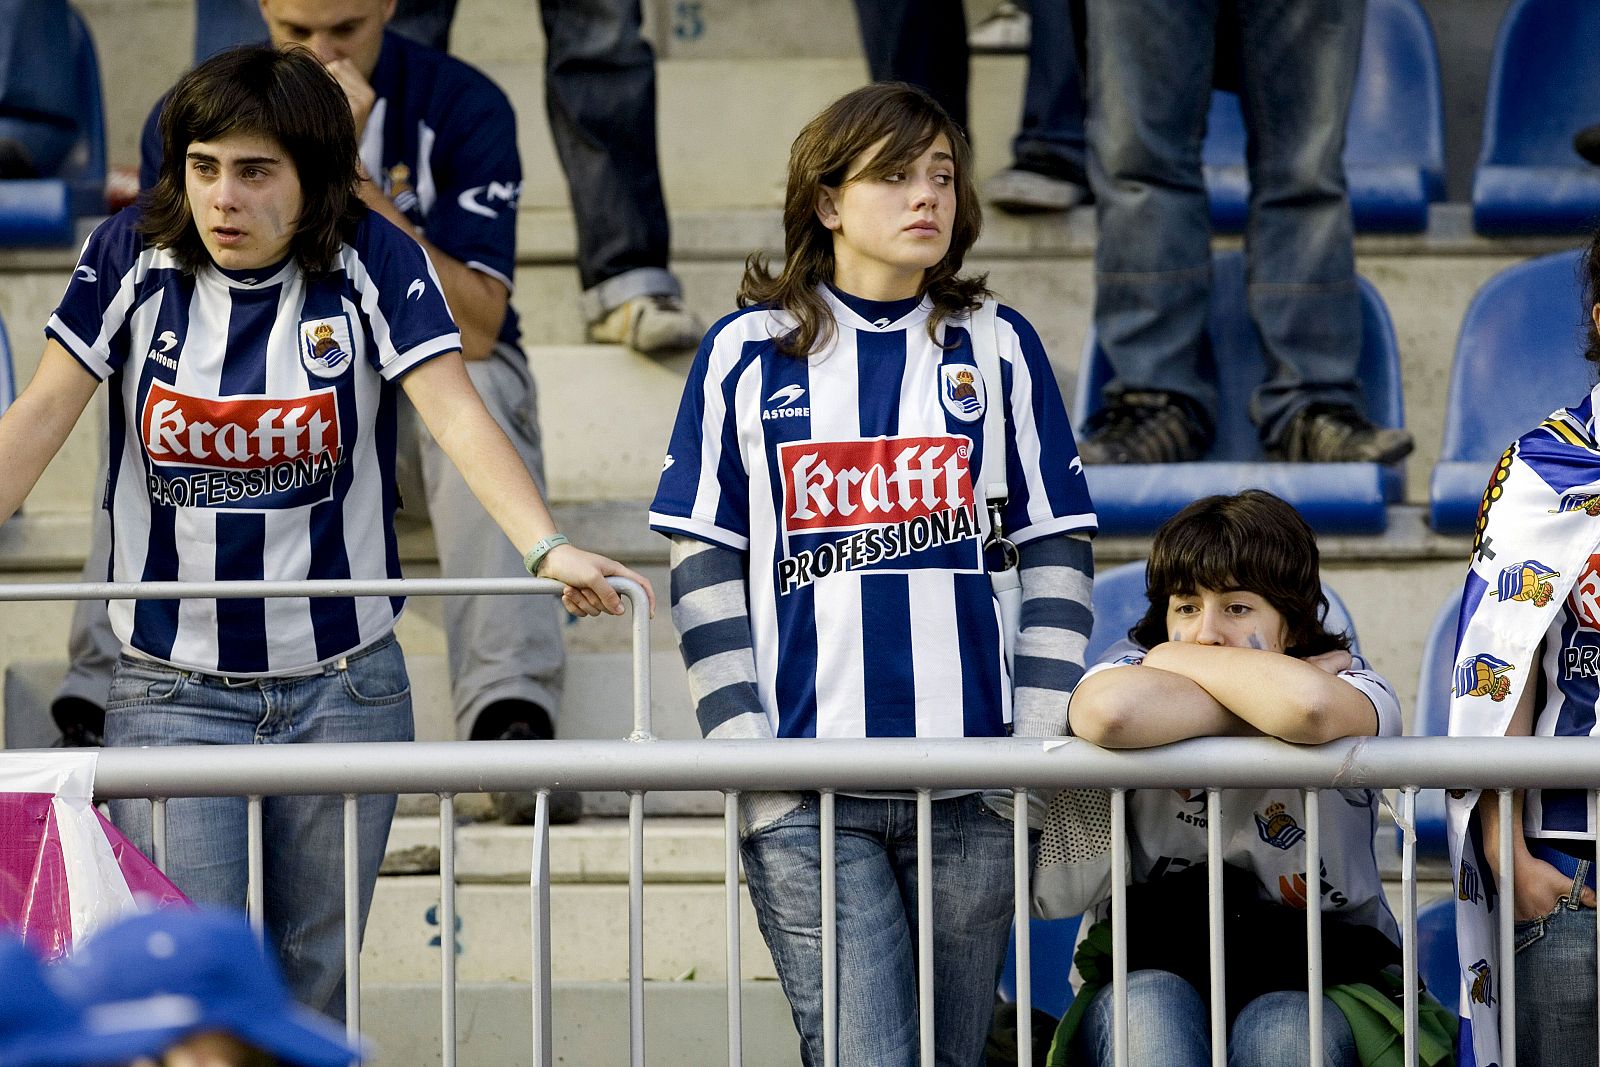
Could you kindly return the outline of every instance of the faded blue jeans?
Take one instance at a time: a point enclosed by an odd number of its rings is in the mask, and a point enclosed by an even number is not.
[[[1216,422],[1216,390],[1203,371],[1210,287],[1210,229],[1200,155],[1210,98],[1219,7],[1236,0],[1088,0],[1088,168],[1097,206],[1095,330],[1115,374],[1107,396],[1130,390],[1167,390],[1192,398]],[[1268,0],[1236,4],[1239,25],[1240,83],[1251,191],[1245,239],[1248,307],[1272,372],[1252,399],[1251,414],[1268,446],[1276,442],[1290,416],[1313,401],[1362,406],[1355,375],[1360,351],[1360,311],[1354,271],[1353,234],[1342,155],[1363,27],[1365,0]]]
[[[1030,0],[1026,5],[1032,21],[1021,127],[1012,144],[1013,162],[1034,165],[1081,184],[1086,184],[1085,101],[1082,74],[1079,67],[1069,0]]]
[[[1518,1062],[1551,1067],[1594,1067],[1600,1060],[1596,1043],[1596,910],[1576,904],[1588,872],[1589,863],[1581,860],[1572,890],[1548,916],[1515,924],[1515,947],[1517,996],[1516,1029]]]
[[[835,803],[839,1066],[844,1067],[916,1067],[918,1060],[916,801],[909,799],[867,799],[838,795]],[[933,803],[934,1016],[937,1063],[943,1067],[980,1066],[1013,915],[1012,822],[988,807],[977,793]],[[744,869],[759,923],[792,1010],[806,1067],[823,1063],[819,800],[809,792],[799,808],[743,840]]]
[[[1140,970],[1128,975],[1129,1063],[1167,1067],[1210,1067],[1210,1027],[1207,1003],[1189,982],[1167,971]],[[1264,994],[1247,1003],[1235,1019],[1229,1033],[1228,1064],[1232,1067],[1305,1067],[1310,1063],[1308,997],[1304,992],[1286,991]],[[1083,1018],[1079,1041],[1095,1067],[1110,1067],[1113,1063],[1113,1011],[1111,989],[1107,986],[1098,994]],[[1357,1067],[1356,1044],[1348,1022],[1332,1000],[1323,997],[1323,1067]]]
[[[182,745],[408,741],[413,737],[411,695],[403,655],[394,637],[388,636],[349,657],[344,668],[334,663],[312,676],[245,681],[188,671],[124,654],[114,671],[106,719],[107,747],[144,747]],[[264,925],[295,998],[313,1009],[344,1018],[343,798],[339,796],[267,796],[263,801]],[[176,799],[167,803],[167,875],[197,903],[243,910],[247,894],[247,801],[227,797]],[[375,795],[358,799],[360,923],[364,927],[395,807],[394,795]],[[154,854],[150,803],[143,799],[112,801],[112,820],[147,855]]]

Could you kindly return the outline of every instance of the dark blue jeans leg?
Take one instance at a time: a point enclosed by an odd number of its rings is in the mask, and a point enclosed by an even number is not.
[[[1081,184],[1086,184],[1085,103],[1082,76],[1078,63],[1069,0],[1030,0],[1031,33],[1021,128],[1012,143],[1014,161],[1040,167]]]
[[[1107,394],[1156,388],[1188,396],[1215,419],[1215,387],[1198,372],[1206,339],[1210,278],[1210,234],[1207,198],[1201,171],[1201,149],[1213,68],[1212,34],[1219,0],[1088,0],[1088,134],[1090,179],[1097,206],[1095,329],[1115,375]]]
[[[1251,189],[1246,236],[1248,304],[1272,372],[1253,399],[1251,414],[1267,444],[1277,441],[1288,418],[1307,403],[1322,402],[1362,406],[1356,373],[1360,350],[1360,311],[1355,279],[1352,224],[1342,160],[1346,125],[1362,39],[1365,0],[1239,3],[1241,100],[1248,138],[1247,157]]]
[[[963,0],[855,0],[856,13],[871,77],[875,81],[903,81],[927,90],[963,130],[967,129],[968,108],[969,52]]]
[[[567,180],[576,220],[580,280],[585,292],[585,311],[591,321],[636,295],[677,294],[676,281],[666,272],[670,235],[657,155],[655,70],[653,51],[641,35],[640,0],[541,0],[540,8],[547,41],[546,101],[551,133]],[[605,282],[635,274],[645,285],[602,287]]]

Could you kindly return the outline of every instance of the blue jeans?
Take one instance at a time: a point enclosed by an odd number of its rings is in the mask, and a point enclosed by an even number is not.
[[[839,797],[835,804],[838,974],[838,1047],[840,1067],[916,1067],[918,1060],[916,801]],[[1012,823],[987,807],[976,793],[933,804],[935,1039],[938,1065],[965,1067],[981,1064],[1013,913]],[[758,920],[791,1007],[806,1067],[823,1063],[819,800],[807,793],[801,807],[744,839],[742,850],[745,873]]]
[[[1200,155],[1212,83],[1215,32],[1221,0],[1088,0],[1089,172],[1097,206],[1095,329],[1115,376],[1106,393],[1155,389],[1185,394],[1216,419],[1216,390],[1202,370],[1210,287],[1210,230]],[[1238,6],[1241,102],[1248,138],[1247,159],[1251,188],[1246,236],[1248,308],[1273,373],[1252,398],[1251,414],[1266,444],[1275,444],[1290,416],[1312,401],[1362,406],[1355,374],[1360,352],[1360,310],[1353,263],[1353,234],[1342,156],[1364,18],[1364,0],[1278,0]]]
[[[1596,911],[1576,904],[1587,873],[1585,861],[1575,876],[1575,889],[1547,916],[1515,924],[1517,1002],[1516,1031],[1518,1062],[1551,1067],[1594,1067],[1598,1061],[1596,1039]]]
[[[1032,21],[1021,127],[1013,141],[1012,152],[1015,163],[1028,164],[1081,184],[1086,182],[1085,104],[1083,83],[1077,57],[1069,0],[1029,0],[1027,7]]]
[[[1128,975],[1129,1063],[1160,1064],[1164,1067],[1210,1067],[1209,1015],[1205,999],[1186,980],[1163,970],[1140,970]],[[1309,1064],[1308,996],[1305,992],[1283,991],[1256,997],[1239,1012],[1229,1031],[1228,1064],[1232,1067],[1292,1067]],[[1107,986],[1098,994],[1083,1018],[1079,1041],[1096,1067],[1111,1067],[1113,1060],[1113,1010],[1111,989]],[[1357,1067],[1355,1040],[1346,1019],[1332,1001],[1323,997],[1323,1064],[1327,1067]]]
[[[409,741],[413,735],[410,688],[402,652],[392,635],[347,658],[347,666],[331,665],[311,676],[250,681],[225,679],[123,655],[115,668],[106,718],[106,742],[109,747],[336,742]],[[269,796],[263,801],[264,924],[295,997],[312,1009],[344,1017],[343,799],[338,796]],[[247,802],[242,798],[180,798],[167,804],[167,875],[197,903],[244,909],[247,893]],[[358,799],[360,920],[363,929],[395,807],[392,794]],[[111,803],[113,821],[146,854],[154,853],[150,802],[120,799]]]
[[[681,296],[681,285],[668,268],[670,230],[658,164],[654,54],[643,37],[640,0],[539,0],[546,42],[545,95],[551,135],[566,177],[575,217],[583,314],[591,322],[632,298],[651,295]],[[227,45],[261,40],[265,35],[256,0],[197,0],[197,59]],[[401,0],[389,28],[442,50],[446,48],[456,0]]]

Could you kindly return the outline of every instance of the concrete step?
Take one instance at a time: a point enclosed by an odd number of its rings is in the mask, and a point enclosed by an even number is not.
[[[728,1061],[727,989],[724,982],[703,980],[646,983],[644,999],[645,1049],[651,1067],[703,1067]],[[587,1067],[629,1063],[629,1010],[627,985],[619,982],[557,982],[552,989],[553,1063]],[[378,1043],[372,1067],[438,1067],[442,1064],[440,998],[437,981],[364,983],[362,993],[362,1030]],[[461,1067],[500,1067],[531,1062],[531,993],[529,985],[511,982],[471,982],[457,986],[457,1064]],[[799,1044],[781,988],[774,981],[747,981],[742,984],[742,1063],[750,1067],[799,1067]]]

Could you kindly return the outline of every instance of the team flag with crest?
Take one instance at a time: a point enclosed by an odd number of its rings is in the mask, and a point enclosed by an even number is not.
[[[1594,409],[1599,388],[1576,407],[1561,409],[1510,446],[1498,460],[1479,510],[1470,569],[1464,587],[1450,705],[1451,736],[1504,736],[1525,685],[1542,670],[1535,658],[1543,640],[1566,610],[1576,619],[1564,658],[1578,663],[1595,642],[1576,631],[1600,631],[1600,447],[1596,444]],[[1476,814],[1477,789],[1451,795],[1449,807],[1451,857],[1456,880],[1458,949],[1461,969],[1461,1028],[1459,1062],[1463,1067],[1490,1067],[1500,1062],[1497,913],[1503,903],[1487,863]],[[1581,837],[1594,831],[1587,801],[1558,836]],[[1543,817],[1542,829],[1552,828],[1551,812],[1543,812]],[[1594,700],[1588,698],[1588,720],[1593,722]]]

